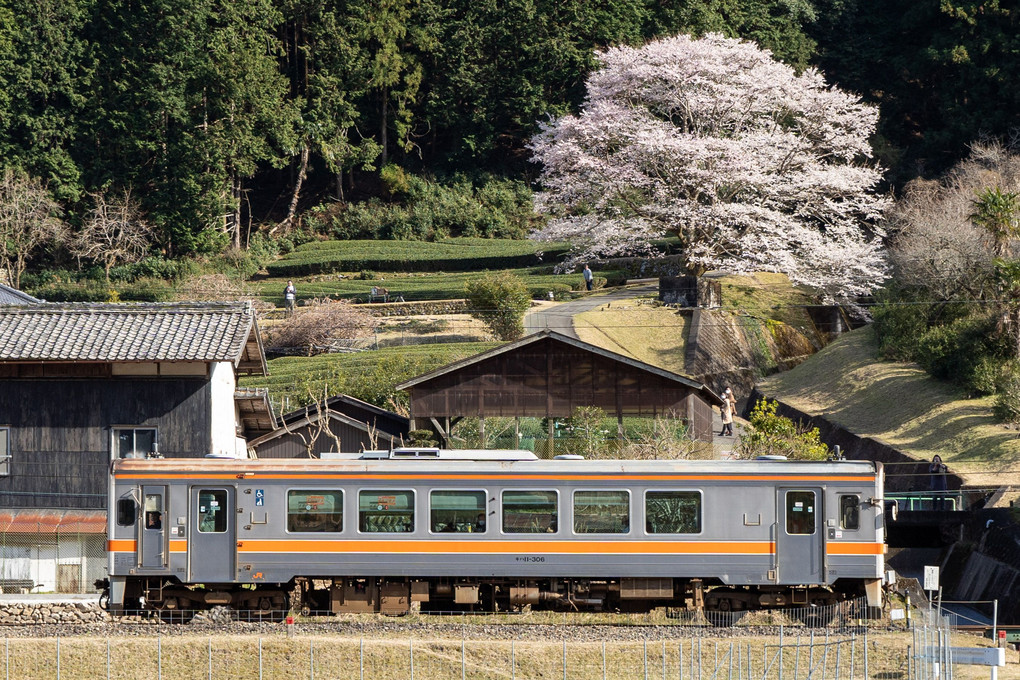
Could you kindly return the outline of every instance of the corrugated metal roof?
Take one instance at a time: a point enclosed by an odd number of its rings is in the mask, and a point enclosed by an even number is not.
[[[71,304],[45,303],[20,307],[0,307],[0,360],[15,361],[225,361],[239,362],[253,332],[257,337],[253,307],[248,303],[151,303],[129,304]]]
[[[69,533],[102,534],[106,532],[107,522],[106,512],[101,510],[46,510],[25,509],[21,510],[0,510],[0,533],[23,533],[40,534]]]

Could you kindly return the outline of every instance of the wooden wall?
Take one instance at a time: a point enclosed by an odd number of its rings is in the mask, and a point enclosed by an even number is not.
[[[0,507],[71,508],[105,508],[107,475],[111,454],[111,426],[157,427],[161,453],[166,457],[193,457],[208,454],[211,446],[211,397],[207,380],[190,378],[107,378],[99,380],[79,379],[0,380],[0,426],[11,426],[12,476],[0,478]]]
[[[258,458],[308,458],[308,448],[302,439],[302,435],[309,440],[313,435],[309,433],[309,426],[303,426],[258,445],[256,451]],[[354,453],[373,448],[367,432],[350,424],[331,419],[330,430],[340,438],[341,452]],[[333,452],[337,450],[335,439],[326,433],[321,433],[312,446],[313,457],[318,457],[324,452]],[[377,446],[382,449],[389,449],[391,445],[391,437],[379,431],[377,438]],[[313,434],[318,425],[314,423],[310,429]]]

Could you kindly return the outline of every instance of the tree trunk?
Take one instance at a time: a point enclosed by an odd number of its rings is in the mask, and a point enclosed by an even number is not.
[[[232,243],[235,248],[240,249],[241,245],[241,232],[240,228],[241,224],[241,203],[242,181],[237,175],[232,182],[233,194],[233,210]]]
[[[388,160],[388,133],[387,126],[388,96],[386,88],[383,88],[382,93],[381,120],[380,138],[381,146],[381,167],[386,165]]]
[[[303,183],[306,177],[310,150],[308,144],[304,144],[301,150],[299,166],[294,188],[286,218],[283,222],[286,229],[292,228]]]

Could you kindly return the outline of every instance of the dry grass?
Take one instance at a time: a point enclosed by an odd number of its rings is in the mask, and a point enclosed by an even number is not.
[[[915,364],[880,361],[871,328],[863,328],[844,336],[792,370],[769,378],[758,387],[761,391],[807,413],[818,414],[856,434],[879,439],[918,459],[929,459],[937,452],[955,473],[961,474],[970,486],[1000,486],[1006,473],[1014,476],[1020,465],[1020,441],[1015,430],[1007,429],[993,417],[991,398],[968,399],[950,385],[933,379]]]
[[[407,637],[362,639],[330,635],[286,634],[215,636],[191,635],[102,639],[86,637],[65,638],[60,641],[60,679],[113,678],[126,680],[161,677],[167,680],[191,678],[357,678],[361,676],[375,680],[404,680],[412,675],[411,660],[413,647],[415,677],[437,680],[511,678],[531,679],[564,677],[581,678],[604,677],[618,679],[680,677],[699,677],[698,660],[702,677],[712,677],[712,669],[721,668],[725,677],[732,659],[734,668],[745,668],[750,657],[756,677],[761,677],[763,658],[773,663],[769,677],[778,677],[778,637],[746,636],[720,638],[689,635],[667,639],[650,638],[646,641],[551,641],[528,639],[518,641],[471,639],[485,630],[468,627],[466,639],[455,635],[462,627],[450,626],[453,635],[420,640]],[[789,630],[784,637],[783,677],[806,677],[809,663],[814,665],[815,677],[833,677],[838,662],[841,676],[864,678],[863,640],[858,638],[851,653],[849,643],[844,643],[837,658],[834,645],[823,660],[820,646],[810,656],[806,646],[810,638]],[[0,674],[13,680],[42,680],[58,677],[56,639],[8,639],[5,655],[0,658]],[[868,635],[869,678],[906,678],[908,647],[913,639],[907,632],[879,632]],[[956,666],[953,675],[960,680],[987,678],[987,668]],[[999,677],[1016,677],[1017,653],[1007,652],[1007,665]],[[988,642],[958,634],[953,638],[955,646],[977,646]],[[815,643],[825,642],[823,635],[815,635]]]
[[[684,372],[684,355],[686,340],[686,320],[674,309],[643,304],[638,299],[630,302],[614,303],[574,316],[574,329],[581,340],[664,369],[680,373]]]

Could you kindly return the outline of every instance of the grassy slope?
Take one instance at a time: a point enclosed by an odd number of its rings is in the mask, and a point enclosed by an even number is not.
[[[1020,442],[1015,431],[1005,429],[991,413],[992,398],[967,399],[955,388],[932,378],[915,364],[879,361],[871,328],[863,328],[842,337],[791,371],[773,376],[760,385],[761,391],[805,412],[819,414],[857,434],[878,438],[918,459],[929,459],[936,453],[942,456],[952,471],[966,476],[968,483],[978,485],[1001,484],[1004,472],[1014,473],[1020,466]]]
[[[605,306],[574,316],[575,331],[581,340],[671,371],[684,373],[685,319],[675,310],[663,307],[649,307],[636,304],[619,304],[609,308]]]

